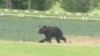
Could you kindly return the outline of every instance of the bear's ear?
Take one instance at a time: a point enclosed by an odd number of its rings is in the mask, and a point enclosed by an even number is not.
[[[41,25],[38,26],[41,27]]]
[[[44,25],[43,28],[46,28],[46,25]]]

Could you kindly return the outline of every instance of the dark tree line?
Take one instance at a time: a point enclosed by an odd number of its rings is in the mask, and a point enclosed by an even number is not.
[[[100,0],[62,0],[60,1],[61,3],[61,7],[65,10],[69,11],[70,12],[87,12],[92,10],[97,7],[98,7],[98,5],[100,1]]]
[[[17,9],[32,9],[36,10],[43,11],[51,9],[54,4],[55,6],[55,2],[57,2],[62,6],[59,6],[65,10],[65,11],[74,12],[86,12],[90,11],[99,6],[100,6],[99,2],[100,4],[100,0],[0,0],[0,8],[4,8]]]

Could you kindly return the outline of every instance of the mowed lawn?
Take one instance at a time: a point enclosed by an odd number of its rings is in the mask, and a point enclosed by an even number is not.
[[[90,45],[89,46],[83,45],[79,46],[81,45],[74,45],[60,44],[55,44],[51,43],[51,44],[46,43],[44,44],[37,43],[27,42],[29,43],[25,42],[1,42],[0,45],[0,56],[99,56],[100,54],[100,46],[96,46]]]
[[[72,35],[75,36],[85,36],[100,37],[100,21],[96,21],[90,20],[87,21],[70,19],[63,20],[56,18],[42,18],[26,17],[21,17],[9,16],[11,17],[7,16],[3,16],[1,17],[0,18],[0,39],[5,40],[9,40],[20,41],[18,40],[23,41],[38,41],[44,38],[44,34],[43,36],[37,33],[39,28],[38,26],[41,25],[51,26],[55,26],[59,27],[62,31],[65,37],[66,36]]]

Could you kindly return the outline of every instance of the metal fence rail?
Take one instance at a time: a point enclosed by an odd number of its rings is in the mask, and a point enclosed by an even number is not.
[[[84,13],[85,14],[81,13],[71,13],[67,12],[67,13],[53,12],[52,13],[48,11],[44,12],[40,13],[42,12],[36,11],[22,10],[16,10],[2,9],[4,10],[0,10],[0,16],[13,16],[26,17],[26,16],[29,17],[33,17],[46,18],[57,18],[66,20],[67,19],[75,19],[88,20],[100,20],[100,14],[96,14]],[[53,14],[53,15],[52,16],[52,14]]]

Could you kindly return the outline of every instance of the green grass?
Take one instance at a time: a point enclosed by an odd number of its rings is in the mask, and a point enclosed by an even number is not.
[[[90,20],[86,21],[73,19],[74,20],[69,19],[63,20],[55,18],[42,18],[26,17],[21,17],[9,16],[11,17],[7,16],[1,16],[0,19],[0,39],[9,40],[15,40],[19,41],[17,40],[23,41],[21,40],[33,41],[37,41],[43,38],[44,36],[45,35],[41,35],[37,33],[38,29],[39,29],[38,25],[43,25],[52,26],[56,26],[60,28],[61,28],[62,32],[63,30],[64,36],[70,35],[83,36],[88,36],[99,37],[100,35],[100,21],[94,21]]]
[[[26,43],[14,42],[2,43],[1,41],[0,46],[0,55],[3,56],[99,56],[100,54],[100,46],[81,46],[69,45],[63,44],[65,45],[57,44],[44,44],[32,43],[34,44],[30,43]]]

